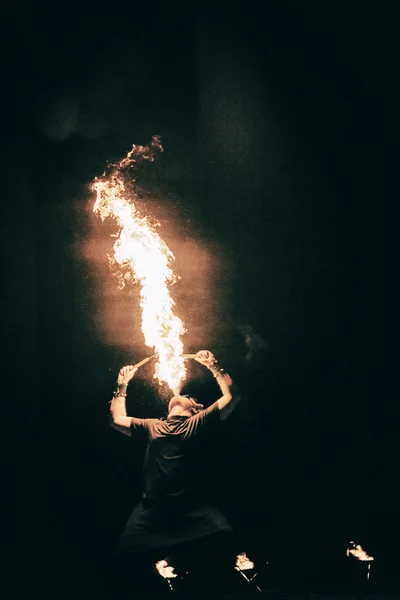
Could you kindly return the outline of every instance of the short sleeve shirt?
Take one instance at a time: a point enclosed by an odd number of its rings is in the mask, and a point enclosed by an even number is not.
[[[220,422],[220,414],[217,401],[209,407],[190,417],[184,416],[175,416],[169,417],[165,420],[132,418],[130,427],[133,436],[143,432],[147,437],[147,448],[143,467],[144,481],[144,498],[152,499],[179,496],[190,490],[192,478],[191,467],[191,456],[198,444],[204,439],[203,434],[217,430]]]

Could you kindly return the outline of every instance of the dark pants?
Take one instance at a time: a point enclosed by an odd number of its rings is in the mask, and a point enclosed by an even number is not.
[[[234,591],[236,557],[239,551],[233,534],[223,532],[210,535],[169,548],[161,548],[156,551],[141,555],[125,553],[115,558],[111,580],[113,597],[118,598],[140,597],[155,598],[168,597],[172,592],[176,595],[181,595],[192,598],[206,594],[208,598],[215,594],[217,598],[222,592]],[[173,567],[177,577],[168,579],[162,577],[157,570],[156,563],[161,560],[166,560],[169,566]]]

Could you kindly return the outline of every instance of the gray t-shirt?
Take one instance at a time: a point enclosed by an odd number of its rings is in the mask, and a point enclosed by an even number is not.
[[[175,416],[169,417],[165,420],[131,418],[131,426],[132,436],[143,433],[147,438],[147,448],[143,466],[144,488],[143,495],[145,499],[169,498],[178,496],[190,492],[194,478],[191,457],[202,440],[204,431],[207,435],[213,431],[217,432],[220,419],[218,404],[216,402],[209,407],[190,417],[184,416]]]

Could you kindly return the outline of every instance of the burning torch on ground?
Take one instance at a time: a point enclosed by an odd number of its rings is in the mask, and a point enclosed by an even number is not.
[[[374,557],[367,554],[365,550],[363,549],[361,545],[357,544],[356,545],[354,541],[350,541],[350,547],[346,551],[347,556],[353,556],[356,560],[368,563],[367,574],[367,580],[371,579],[370,578],[371,567],[371,563],[374,559]]]
[[[250,577],[245,573],[254,569],[254,562],[250,561],[245,553],[240,553],[237,557],[235,568],[244,578],[248,583],[253,582],[253,583],[257,590],[261,592],[261,588],[257,585],[253,581],[257,575],[257,573],[255,573]]]
[[[170,591],[174,593],[174,588],[172,584],[171,579],[177,578],[178,576],[174,571],[174,567],[170,566],[166,559],[159,561],[155,565],[158,572],[161,576],[163,578],[167,581]]]

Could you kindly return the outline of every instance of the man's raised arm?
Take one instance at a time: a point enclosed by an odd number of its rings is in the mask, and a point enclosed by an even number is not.
[[[117,382],[117,390],[114,392],[110,408],[110,425],[114,428],[123,433],[130,436],[131,432],[130,426],[131,424],[131,417],[128,417],[126,413],[126,405],[127,387],[137,370],[134,366],[129,365],[122,368],[119,372]]]
[[[217,400],[221,420],[225,420],[232,412],[241,399],[240,393],[237,387],[232,380],[231,377],[220,368],[213,354],[208,351],[199,351],[195,360],[208,368],[212,372],[218,383],[222,393],[222,397]]]

